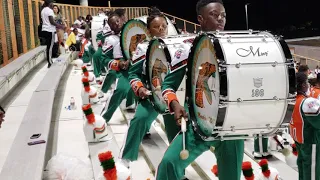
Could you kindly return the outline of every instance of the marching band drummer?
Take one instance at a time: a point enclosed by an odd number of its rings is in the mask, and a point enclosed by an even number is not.
[[[182,149],[183,146],[182,141],[183,135],[180,134],[174,139],[165,153],[163,158],[158,168],[156,180],[179,180],[183,177],[184,169],[205,151],[209,150],[211,146],[215,146],[215,153],[217,160],[219,176],[219,180],[239,180],[241,177],[241,172],[244,150],[244,140],[208,141],[204,141],[193,130],[191,123],[188,123],[185,142],[189,152],[189,157],[185,160],[181,160],[179,153]],[[203,31],[208,31],[223,30],[226,22],[226,13],[222,0],[200,0],[197,4],[197,8],[198,20]],[[178,124],[181,117],[188,118],[185,108],[179,104],[178,99],[175,93],[181,83],[186,72],[186,64],[184,67],[167,75],[162,85],[162,90],[164,98],[167,102],[171,112],[173,113]]]
[[[94,53],[93,58],[93,64],[94,70],[93,72],[98,82],[100,82],[100,78],[101,72],[102,71],[104,67],[102,61],[102,47],[106,38],[110,35],[112,34],[112,32],[107,22],[108,21],[104,21],[103,27],[102,31],[99,31],[96,36],[96,39],[98,47],[97,51]]]
[[[129,166],[129,162],[137,160],[139,151],[139,147],[141,143],[143,138],[149,129],[152,123],[156,118],[158,116],[158,112],[154,108],[150,102],[148,98],[148,91],[143,84],[146,84],[144,71],[145,73],[145,59],[146,53],[149,43],[145,42],[138,45],[134,54],[131,61],[131,66],[129,69],[129,79],[131,87],[135,93],[140,99],[134,118],[130,122],[127,134],[122,149],[121,147],[120,157],[123,163]],[[158,8],[152,8],[147,19],[147,28],[150,33],[151,37],[165,37],[168,32],[168,23],[165,17]],[[163,116],[165,124],[166,131],[169,142],[170,143],[178,133],[180,129],[176,124],[174,120],[173,115],[169,114]]]
[[[85,32],[85,35],[82,41],[82,44],[81,49],[79,54],[79,58],[81,58],[84,64],[85,63],[91,63],[91,61],[92,57],[95,52],[95,51],[92,44],[90,40],[90,31],[88,28]]]
[[[107,74],[106,79],[103,83],[101,89],[103,93],[107,93],[111,86],[116,80],[118,77],[117,72],[109,69]],[[105,68],[106,64],[104,61],[106,58],[107,57],[113,57],[112,52],[112,51],[105,52],[109,49],[104,49],[108,47],[108,44],[103,44],[103,48],[102,59],[100,62],[103,64],[101,65],[103,69],[101,70],[105,71],[104,66]],[[122,21],[125,22],[127,21],[126,13],[125,9],[117,9],[113,12],[118,15],[119,15]],[[127,97],[127,107],[133,104],[134,98],[134,96],[131,92]],[[110,35],[113,34],[113,33],[110,27],[108,23],[108,20],[106,20],[104,24],[105,28],[109,30],[108,31],[112,32]],[[109,12],[108,15],[109,16],[111,12]],[[104,40],[108,37],[107,35]]]
[[[134,95],[129,83],[128,78],[128,74],[129,60],[124,60],[121,49],[120,44],[120,33],[124,23],[123,19],[115,12],[110,14],[108,21],[110,27],[114,34],[109,36],[105,39],[105,43],[103,47],[104,54],[103,57],[103,61],[108,70],[113,70],[118,72],[118,80],[116,84],[116,89],[114,90],[110,100],[106,104],[104,108],[101,113],[106,122],[109,122],[113,114],[119,106],[126,97],[127,101],[126,106],[129,107],[135,104],[134,99],[133,100]],[[110,82],[109,78],[106,80]]]
[[[308,79],[306,74],[299,71],[296,75],[297,91],[297,95],[291,122],[290,123],[290,133],[295,142],[298,152],[298,156],[297,161],[299,176],[299,180],[320,180],[320,169],[318,164],[320,164],[320,101],[312,97],[308,97],[306,93],[309,88]]]

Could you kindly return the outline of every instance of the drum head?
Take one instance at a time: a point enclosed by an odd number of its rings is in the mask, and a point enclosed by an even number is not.
[[[212,132],[215,128],[219,107],[220,85],[218,66],[216,55],[213,44],[210,37],[206,35],[199,35],[195,40],[188,59],[188,66],[186,85],[186,99],[188,99],[190,117],[193,122],[196,130],[200,130],[202,135],[208,136],[212,136]]]
[[[168,111],[166,102],[164,100],[162,96],[162,92],[161,89],[162,83],[169,70],[167,61],[168,53],[167,49],[162,48],[161,45],[165,43],[160,39],[155,39],[150,42],[149,45],[147,52],[146,61],[146,72],[148,88],[152,91],[152,96],[150,96],[150,99],[154,107],[158,112],[162,114]]]
[[[146,24],[142,21],[141,20],[131,19],[133,20],[129,20],[123,27],[121,32],[120,43],[123,55],[126,60],[127,60],[131,59],[132,55],[136,49],[137,45],[142,42],[150,39],[149,36]]]

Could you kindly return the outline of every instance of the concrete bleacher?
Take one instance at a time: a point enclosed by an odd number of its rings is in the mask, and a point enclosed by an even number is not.
[[[13,61],[11,63],[0,69],[0,102],[20,81],[40,63],[45,60],[46,52],[46,47],[42,46],[40,46],[19,57]]]
[[[34,141],[29,138],[34,134],[42,134],[37,140],[43,140],[48,141],[48,138],[51,121],[52,111],[55,95],[61,76],[62,76],[71,60],[72,53],[68,53],[57,58],[61,61],[60,62],[56,61],[54,63],[48,71],[33,93],[21,123],[1,171],[0,179],[13,180],[19,180],[23,179],[28,180],[33,180],[42,179],[43,167],[44,169],[47,143],[30,146],[27,143]],[[28,60],[30,56],[40,62],[44,60],[45,56],[40,53],[40,57],[35,58],[39,53],[32,52],[38,49],[43,53],[45,52],[45,47],[40,47],[18,58]],[[11,73],[7,70],[8,74],[14,74],[13,72],[24,66],[25,63],[19,62],[21,63],[13,63],[8,65],[12,71]],[[23,77],[17,76],[18,79]],[[16,68],[12,67],[16,64]],[[1,69],[1,70],[7,68],[7,67]],[[42,59],[37,59],[41,57]],[[11,86],[12,89],[14,86]]]

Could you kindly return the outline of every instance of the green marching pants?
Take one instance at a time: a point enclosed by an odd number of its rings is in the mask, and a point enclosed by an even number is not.
[[[136,97],[133,91],[131,90],[130,90],[127,95],[126,98],[126,107],[128,107],[134,104],[135,103],[135,99]]]
[[[301,144],[295,141],[298,152],[298,156],[297,161],[299,176],[299,180],[320,180],[320,144]]]
[[[254,138],[254,152],[259,153],[265,153],[269,152],[268,149],[268,138],[262,138],[259,134],[255,140]]]
[[[144,100],[141,100],[138,105],[136,111],[134,118],[130,122],[130,124],[126,136],[124,143],[124,147],[121,148],[120,157],[118,158],[133,161],[137,160],[139,151],[139,147],[145,135],[150,128],[152,123],[158,116],[158,112],[154,108],[148,99]],[[165,129],[169,142],[170,143],[179,132],[180,128],[176,124],[176,122],[173,115],[167,114],[169,115],[163,115],[165,125]]]
[[[127,78],[121,74],[120,73],[119,78],[116,87],[116,89],[114,90],[112,95],[110,101],[107,102],[101,114],[104,119],[108,122],[110,121],[114,113],[124,99],[129,96],[129,97],[131,96],[127,94],[129,93],[133,93],[129,91],[132,91],[131,87]],[[133,104],[134,102],[133,100],[132,104],[128,103],[125,105],[129,106]]]
[[[244,149],[244,140],[236,140],[214,141],[206,142],[202,140],[199,136],[195,134],[190,124],[186,133],[186,147],[189,152],[189,158],[185,160],[180,160],[180,151],[183,149],[182,144],[182,134],[180,134],[174,139],[169,147],[165,153],[163,159],[159,165],[156,177],[156,180],[180,180],[184,175],[184,169],[190,164],[199,156],[204,152],[210,149],[211,145],[215,147],[215,154],[217,161],[219,176],[219,180],[240,180],[241,176],[241,172],[243,159]]]
[[[101,90],[103,93],[107,93],[107,92],[110,88],[111,86],[116,80],[118,76],[116,71],[110,70],[109,70],[102,85]]]
[[[100,75],[103,68],[104,70],[102,55],[102,47],[98,47],[98,49],[93,55],[93,65],[94,69],[93,72],[96,78],[99,77],[100,77]]]

